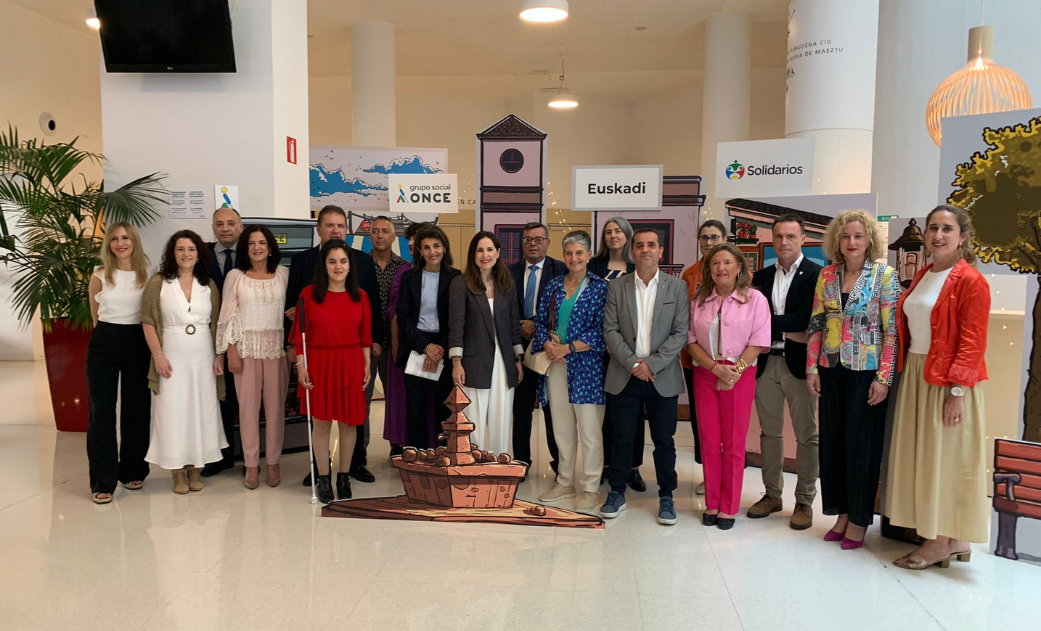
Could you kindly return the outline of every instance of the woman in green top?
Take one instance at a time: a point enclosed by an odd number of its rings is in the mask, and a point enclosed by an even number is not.
[[[551,279],[544,290],[535,319],[534,352],[547,352],[552,363],[547,375],[540,380],[540,399],[543,405],[549,405],[553,416],[553,433],[559,449],[559,464],[557,480],[551,489],[540,496],[540,501],[552,503],[579,495],[574,508],[579,511],[594,511],[599,503],[598,488],[603,459],[603,449],[601,427],[605,407],[603,354],[606,347],[603,336],[603,317],[608,281],[587,272],[591,245],[589,234],[580,230],[569,233],[562,241],[564,260],[569,270],[567,275]],[[583,457],[583,473],[576,480],[575,463],[579,447]]]

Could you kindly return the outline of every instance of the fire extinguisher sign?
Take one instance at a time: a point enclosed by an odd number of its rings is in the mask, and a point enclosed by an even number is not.
[[[287,135],[287,162],[293,164],[297,164],[297,142],[295,138],[289,137]]]

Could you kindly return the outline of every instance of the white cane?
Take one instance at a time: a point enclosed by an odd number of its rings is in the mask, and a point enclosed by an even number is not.
[[[312,421],[310,399],[310,388],[305,386],[305,395],[308,426],[308,434],[311,487],[312,491],[311,504],[318,504],[318,499],[316,494],[315,465],[312,436]],[[299,323],[301,334],[303,354],[303,366],[310,382],[311,377],[308,370],[305,322],[303,300],[299,300],[296,315]]]

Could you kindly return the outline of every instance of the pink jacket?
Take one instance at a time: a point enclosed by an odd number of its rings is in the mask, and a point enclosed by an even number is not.
[[[757,289],[749,288],[744,298],[736,291],[723,302],[720,320],[722,357],[739,357],[748,346],[767,347],[771,346],[770,308],[766,299]],[[720,297],[714,292],[699,306],[697,299],[691,301],[690,318],[690,325],[688,333],[688,344],[697,343],[711,356],[716,357],[718,349],[710,348],[710,332],[714,318],[720,311]]]

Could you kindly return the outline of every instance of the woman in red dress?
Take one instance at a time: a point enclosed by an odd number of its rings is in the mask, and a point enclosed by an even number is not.
[[[306,287],[300,294],[303,318],[296,317],[290,338],[294,341],[299,386],[297,395],[303,400],[310,389],[313,447],[318,471],[317,496],[323,504],[334,500],[329,467],[331,426],[333,421],[339,422],[339,468],[336,485],[337,496],[341,500],[352,497],[348,475],[357,435],[355,427],[364,423],[366,417],[365,390],[370,377],[371,323],[370,307],[365,293],[359,290],[350,249],[343,240],[329,240],[321,248],[313,285]],[[302,321],[307,338],[307,362],[305,368],[302,338],[300,327]]]

